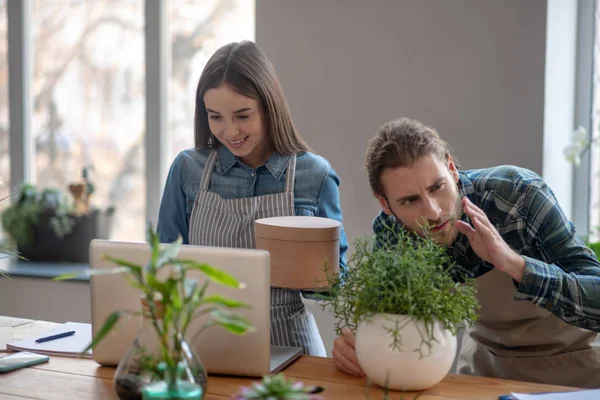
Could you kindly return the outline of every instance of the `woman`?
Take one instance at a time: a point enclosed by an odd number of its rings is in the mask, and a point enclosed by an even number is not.
[[[255,248],[254,221],[260,218],[297,215],[327,217],[341,222],[342,216],[339,201],[339,179],[330,165],[325,159],[312,153],[295,129],[273,66],[257,45],[248,41],[226,45],[218,50],[207,63],[200,78],[196,95],[195,124],[195,148],[182,151],[171,165],[161,204],[157,230],[162,242],[172,242],[181,234],[185,244],[245,248]],[[326,356],[324,345],[314,319],[302,302],[299,290],[271,287],[271,344],[302,347],[305,354]],[[345,268],[346,237],[342,230],[340,241],[340,267]]]

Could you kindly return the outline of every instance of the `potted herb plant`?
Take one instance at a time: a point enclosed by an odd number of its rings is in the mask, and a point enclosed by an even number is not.
[[[177,255],[182,243],[181,238],[168,245],[162,246],[152,227],[148,227],[147,238],[151,251],[151,257],[145,265],[139,265],[129,261],[106,256],[106,259],[116,264],[115,268],[89,271],[91,275],[125,274],[132,286],[139,289],[141,293],[141,310],[118,310],[111,314],[83,353],[96,347],[117,325],[120,319],[126,316],[142,317],[142,325],[138,336],[115,370],[115,390],[121,399],[199,399],[203,397],[207,380],[206,373],[192,346],[188,344],[187,331],[192,321],[204,315],[211,316],[194,335],[213,325],[218,325],[235,334],[243,334],[253,328],[249,321],[231,310],[248,306],[241,302],[218,295],[204,296],[210,282],[236,288],[243,288],[244,284],[239,282],[232,276],[212,266],[193,260],[178,259]],[[192,270],[201,271],[207,279],[203,282],[189,279],[187,273]],[[73,274],[60,276],[58,280],[71,279]]]
[[[476,310],[478,306],[474,281],[467,279],[462,285],[453,281],[448,269],[454,267],[444,248],[438,245],[428,236],[424,237],[402,230],[395,232],[390,229],[375,237],[374,241],[364,238],[357,239],[354,252],[348,263],[348,271],[340,277],[330,277],[331,293],[322,305],[332,307],[338,333],[346,326],[355,333],[355,349],[360,366],[374,383],[395,390],[422,390],[437,384],[448,372],[454,360],[456,351],[456,334],[460,324],[474,322],[477,317]]]

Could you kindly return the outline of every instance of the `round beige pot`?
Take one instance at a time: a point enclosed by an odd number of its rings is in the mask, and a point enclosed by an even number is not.
[[[440,382],[450,370],[456,354],[457,344],[457,338],[448,330],[442,329],[440,323],[436,322],[433,329],[433,335],[436,340],[431,342],[431,349],[422,341],[426,334],[425,325],[420,321],[411,320],[400,330],[401,346],[395,349],[392,348],[393,339],[389,329],[393,329],[398,321],[401,327],[411,318],[405,315],[378,314],[368,321],[359,323],[356,332],[355,350],[360,366],[374,383],[393,390],[417,391],[429,388]],[[418,352],[420,348],[423,355]]]

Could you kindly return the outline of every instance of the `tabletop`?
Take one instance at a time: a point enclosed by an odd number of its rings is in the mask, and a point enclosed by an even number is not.
[[[114,368],[100,366],[92,360],[75,358],[51,356],[50,361],[36,366],[25,368],[0,375],[0,398],[12,400],[35,399],[53,400],[78,398],[95,400],[100,399],[117,399],[113,389]],[[530,393],[577,390],[573,388],[464,375],[448,374],[440,383],[429,389],[422,392],[389,392],[388,399],[412,399],[427,400],[458,399],[473,400],[494,399],[512,392]],[[282,371],[286,376],[305,383],[321,386],[325,389],[322,395],[325,399],[377,400],[386,398],[383,390],[373,384],[369,385],[366,379],[355,378],[337,370],[330,358],[303,356]],[[6,351],[1,339],[9,334],[13,337],[7,340],[19,340],[42,333],[59,325],[55,323],[0,316],[0,352]],[[255,379],[235,377],[214,376],[210,375],[205,400],[227,399],[238,393],[241,386],[250,385]]]

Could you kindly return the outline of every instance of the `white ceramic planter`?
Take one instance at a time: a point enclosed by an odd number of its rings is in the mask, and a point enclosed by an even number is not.
[[[385,328],[392,329],[395,325],[395,321],[407,321],[408,317],[404,315],[377,314],[370,321],[360,323],[357,328],[355,343],[356,354],[361,367],[372,381],[381,386],[386,386],[390,389],[412,391],[428,389],[441,381],[449,371],[456,355],[457,339],[449,330],[441,329],[441,324],[435,322],[433,331],[437,341],[432,342],[431,351],[422,341],[422,335],[418,332],[426,333],[423,322],[411,320],[401,331],[402,349],[392,349],[392,336]],[[415,350],[420,348],[423,353],[423,357]]]

